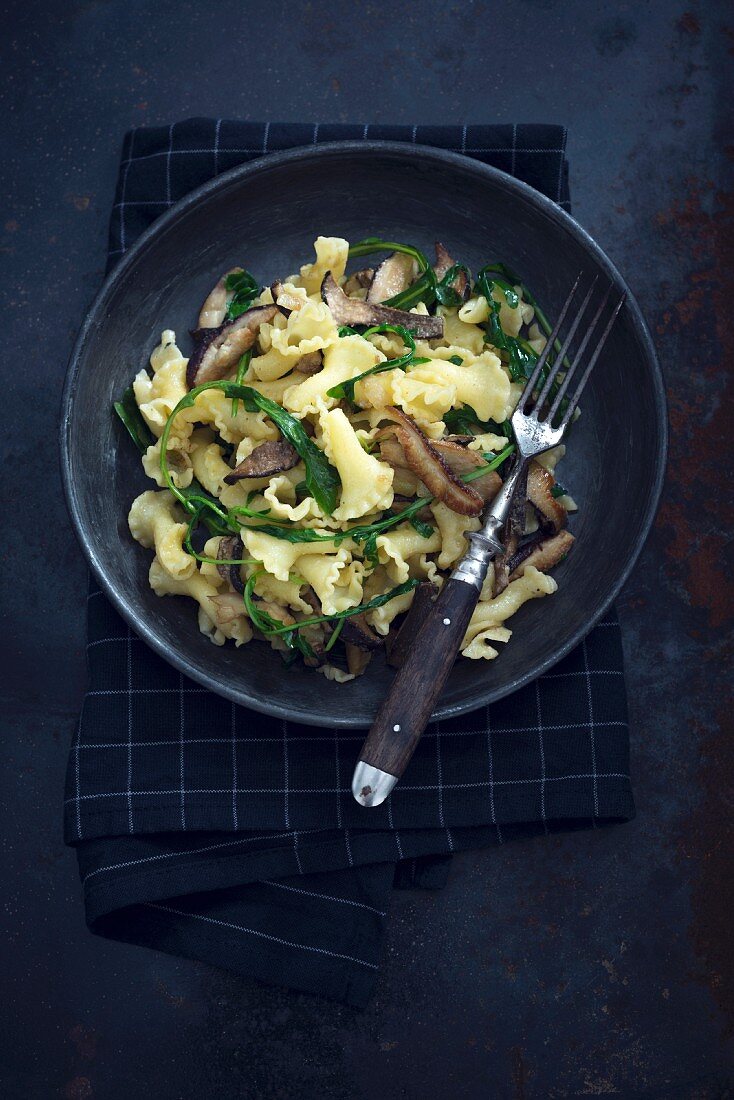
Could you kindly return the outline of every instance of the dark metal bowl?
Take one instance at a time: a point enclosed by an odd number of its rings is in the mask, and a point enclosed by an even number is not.
[[[379,657],[363,677],[341,686],[296,666],[287,672],[278,656],[265,644],[215,647],[199,632],[193,603],[186,598],[156,598],[147,581],[151,555],[131,539],[126,517],[134,496],[151,484],[142,473],[138,456],[110,408],[148,358],[163,328],[174,328],[184,351],[201,302],[222,271],[241,263],[267,281],[288,274],[310,257],[316,234],[339,235],[353,241],[372,235],[413,242],[429,251],[438,235],[454,255],[475,270],[486,261],[502,259],[522,274],[552,318],[579,270],[627,290],[624,280],[596,243],[554,203],[506,174],[451,152],[392,143],[338,143],[274,154],[226,173],[181,200],[137,241],[106,281],[86,319],[71,357],[62,410],[62,467],[68,506],[83,550],[102,588],[131,627],[175,667],[219,694],[266,713],[327,727],[368,726],[392,675]],[[458,660],[435,716],[441,718],[465,712],[511,693],[552,666],[585,636],[620,590],[644,543],[658,503],[666,453],[666,412],[662,381],[651,339],[635,301],[629,296],[584,396],[582,416],[573,428],[562,477],[581,507],[570,525],[578,540],[572,554],[555,572],[560,591],[550,599],[530,602],[512,619],[513,639],[495,662]]]

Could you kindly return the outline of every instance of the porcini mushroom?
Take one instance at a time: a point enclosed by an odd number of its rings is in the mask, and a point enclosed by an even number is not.
[[[353,326],[372,326],[384,324],[402,325],[420,338],[433,339],[443,337],[443,318],[413,313],[374,303],[348,297],[335,281],[330,271],[326,273],[321,285],[321,295],[338,325]]]
[[[395,434],[402,448],[406,465],[420,480],[434,497],[459,514],[474,516],[479,515],[483,508],[483,498],[473,487],[460,480],[452,471],[449,465],[411,418],[398,408],[388,406],[383,412],[384,417],[393,421]]]
[[[520,547],[516,555],[510,561],[510,580],[517,579],[527,566],[532,566],[542,572],[546,572],[556,566],[568,553],[575,540],[573,535],[568,530],[562,530],[551,538],[538,542],[531,542],[528,554],[522,554],[524,547]]]
[[[532,461],[528,470],[527,497],[536,510],[542,528],[547,531],[552,529],[556,534],[567,523],[567,512],[557,499],[553,497],[551,490],[556,482],[553,475],[538,462]]]
[[[435,241],[436,262],[433,269],[438,281],[441,281],[456,262],[441,242]],[[450,285],[462,301],[466,301],[471,293],[469,283],[465,271],[459,271],[455,276]]]
[[[218,328],[224,321],[228,305],[235,291],[228,291],[226,285],[227,278],[231,275],[239,274],[244,270],[240,267],[234,267],[225,273],[218,281],[205,300],[199,313],[198,324],[199,329]]]
[[[271,440],[261,444],[253,450],[251,454],[236,466],[231,473],[223,477],[226,484],[234,484],[241,479],[269,477],[293,468],[299,461],[299,454],[290,443],[284,440]]]
[[[244,546],[241,538],[237,535],[221,537],[217,549],[217,559],[224,562],[241,559],[244,554]],[[227,564],[217,564],[217,570],[222,579],[228,582],[237,593],[244,594],[245,586],[242,580],[239,565]]]
[[[250,308],[233,320],[226,320],[216,328],[201,328],[191,333],[196,346],[187,366],[186,378],[189,389],[204,383],[221,379],[235,366],[241,355],[252,347],[256,340],[261,324],[271,322],[279,308],[274,304]]]
[[[415,263],[412,257],[406,254],[398,252],[392,252],[376,269],[367,294],[367,303],[382,303],[407,289],[415,279]]]

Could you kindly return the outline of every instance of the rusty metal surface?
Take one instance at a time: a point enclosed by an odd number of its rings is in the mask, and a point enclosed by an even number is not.
[[[729,332],[732,294],[732,65],[734,14],[723,1],[589,4],[586,0],[443,4],[271,3],[266,12],[239,4],[32,2],[0,16],[4,82],[1,241],[5,349],[3,377],[4,584],[3,967],[4,1002],[13,1006],[2,1057],[6,1096],[120,1099],[149,1093],[168,1097],[557,1097],[586,1095],[721,1098],[734,1090],[734,1002],[731,653],[733,600],[729,545],[732,506]],[[59,805],[66,752],[83,689],[84,569],[65,519],[55,464],[56,420],[64,364],[83,312],[102,276],[106,227],[122,131],[133,124],[158,123],[193,114],[279,119],[429,121],[562,121],[568,125],[575,213],[626,273],[655,333],[669,388],[672,433],[668,484],[657,526],[619,605],[629,672],[637,819],[624,827],[539,839],[458,857],[445,891],[395,894],[378,994],[363,1013],[247,982],[211,968],[91,938],[84,927],[74,859],[61,845]]]

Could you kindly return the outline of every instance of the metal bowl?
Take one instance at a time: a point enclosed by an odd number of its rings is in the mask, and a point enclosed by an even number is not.
[[[102,588],[127,622],[152,648],[192,679],[239,704],[284,718],[329,727],[369,726],[392,674],[378,657],[363,677],[341,686],[297,666],[288,671],[267,644],[215,647],[198,631],[195,609],[190,599],[154,596],[147,579],[151,555],[132,540],[126,523],[131,500],[151,483],[142,474],[139,458],[110,409],[148,358],[163,329],[173,327],[184,350],[202,300],[222,271],[241,263],[265,280],[284,276],[312,256],[312,241],[320,233],[356,240],[372,235],[412,242],[429,252],[437,235],[472,270],[499,258],[520,272],[552,318],[578,271],[612,281],[620,291],[629,288],[602,250],[574,220],[535,190],[499,171],[462,156],[432,148],[383,142],[333,143],[275,154],[235,169],[211,181],[175,205],[136,242],[108,278],[88,314],[71,357],[62,410],[62,468],[69,510],[83,551]],[[570,526],[577,539],[572,555],[554,572],[560,590],[550,599],[529,602],[512,620],[513,639],[494,662],[458,660],[435,717],[457,715],[507,695],[550,668],[586,635],[622,587],[647,536],[659,499],[666,452],[666,415],[663,385],[652,341],[631,294],[584,394],[582,416],[573,427],[562,475],[580,506]]]

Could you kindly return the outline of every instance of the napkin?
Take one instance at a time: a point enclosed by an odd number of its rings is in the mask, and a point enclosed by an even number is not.
[[[613,608],[573,652],[539,680],[490,707],[429,726],[403,780],[383,806],[366,812],[351,797],[351,777],[364,732],[306,727],[249,711],[212,694],[170,667],[135,635],[92,581],[88,606],[88,689],[70,755],[65,800],[65,836],[77,851],[88,927],[97,934],[211,963],[248,976],[362,1006],[368,1001],[378,973],[380,947],[393,886],[439,887],[446,878],[452,852],[504,843],[521,835],[622,821],[633,816],[624,674],[619,628]],[[110,267],[158,216],[193,188],[236,165],[281,149],[347,139],[395,140],[455,150],[518,176],[568,210],[569,200],[564,128],[553,125],[418,126],[260,123],[199,118],[126,134],[110,228]]]

